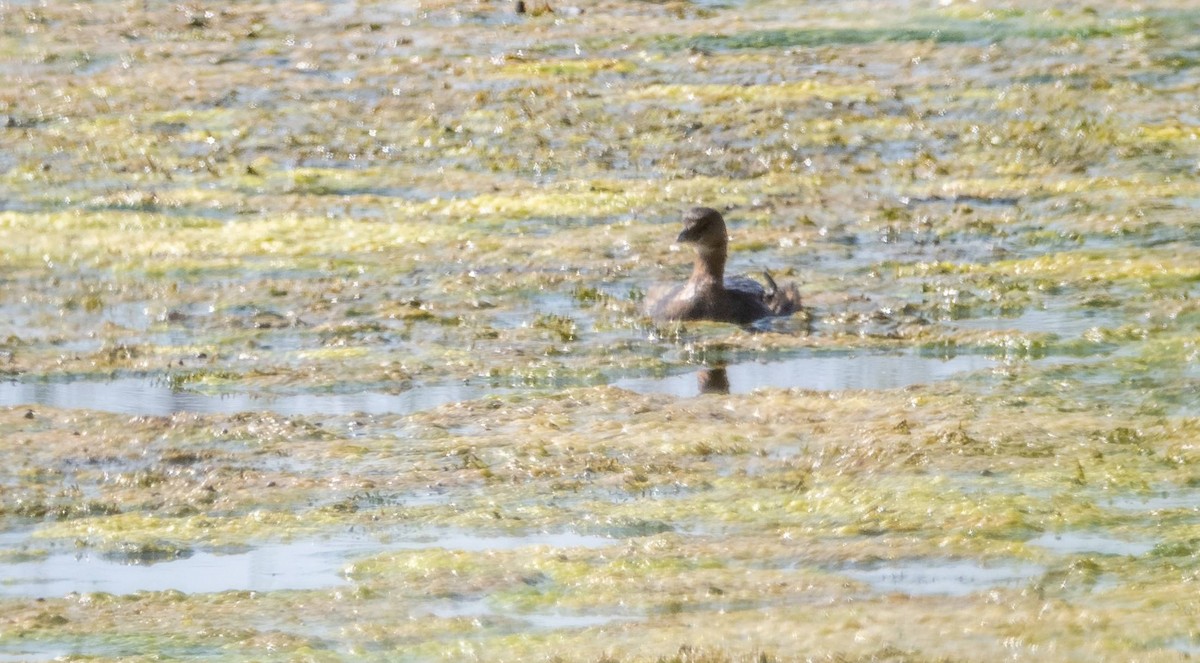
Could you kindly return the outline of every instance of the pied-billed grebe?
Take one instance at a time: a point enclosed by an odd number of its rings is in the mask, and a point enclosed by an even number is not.
[[[724,277],[724,272],[728,251],[728,234],[722,214],[712,208],[696,207],[687,211],[683,218],[684,227],[676,242],[695,244],[696,254],[692,274],[685,284],[654,290],[647,296],[646,311],[656,321],[691,320],[711,320],[745,325],[766,317],[790,315],[800,309],[800,294],[793,284],[781,289],[765,271],[766,286],[745,276]]]

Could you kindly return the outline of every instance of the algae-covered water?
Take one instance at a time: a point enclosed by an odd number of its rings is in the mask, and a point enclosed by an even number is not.
[[[500,2],[55,2],[0,2],[0,660],[317,660],[808,661],[1186,660],[1200,646],[1200,195],[1200,9],[1179,0],[1143,3],[666,1]],[[719,207],[732,227],[730,269],[798,284],[806,311],[748,329],[715,323],[654,324],[640,310],[651,285],[686,279],[690,254],[673,244],[682,208]]]

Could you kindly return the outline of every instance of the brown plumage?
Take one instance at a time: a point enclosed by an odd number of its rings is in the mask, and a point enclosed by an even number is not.
[[[790,315],[800,309],[800,294],[794,285],[778,286],[768,273],[763,273],[766,285],[744,276],[724,277],[724,270],[728,252],[728,234],[722,214],[711,208],[695,207],[684,213],[684,228],[675,241],[695,245],[696,253],[692,274],[685,284],[656,289],[647,296],[646,310],[655,321],[692,320],[711,320],[745,325],[766,317]]]

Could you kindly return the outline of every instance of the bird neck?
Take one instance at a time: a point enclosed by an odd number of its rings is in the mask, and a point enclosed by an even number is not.
[[[721,288],[723,281],[723,277],[727,256],[727,249],[725,245],[713,247],[709,246],[698,246],[690,280],[695,283],[711,283]]]

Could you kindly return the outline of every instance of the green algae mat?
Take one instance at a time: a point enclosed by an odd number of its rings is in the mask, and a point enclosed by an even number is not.
[[[185,3],[133,0],[67,3],[12,1],[0,10],[0,660],[462,661],[1177,661],[1200,655],[1200,95],[1200,10],[1184,1],[1074,3],[534,0],[520,14],[505,0]],[[691,256],[673,244],[682,209],[720,207],[731,225],[731,270],[797,283],[808,307],[802,314],[747,329],[718,324],[655,325],[641,313],[650,286],[686,278]]]

